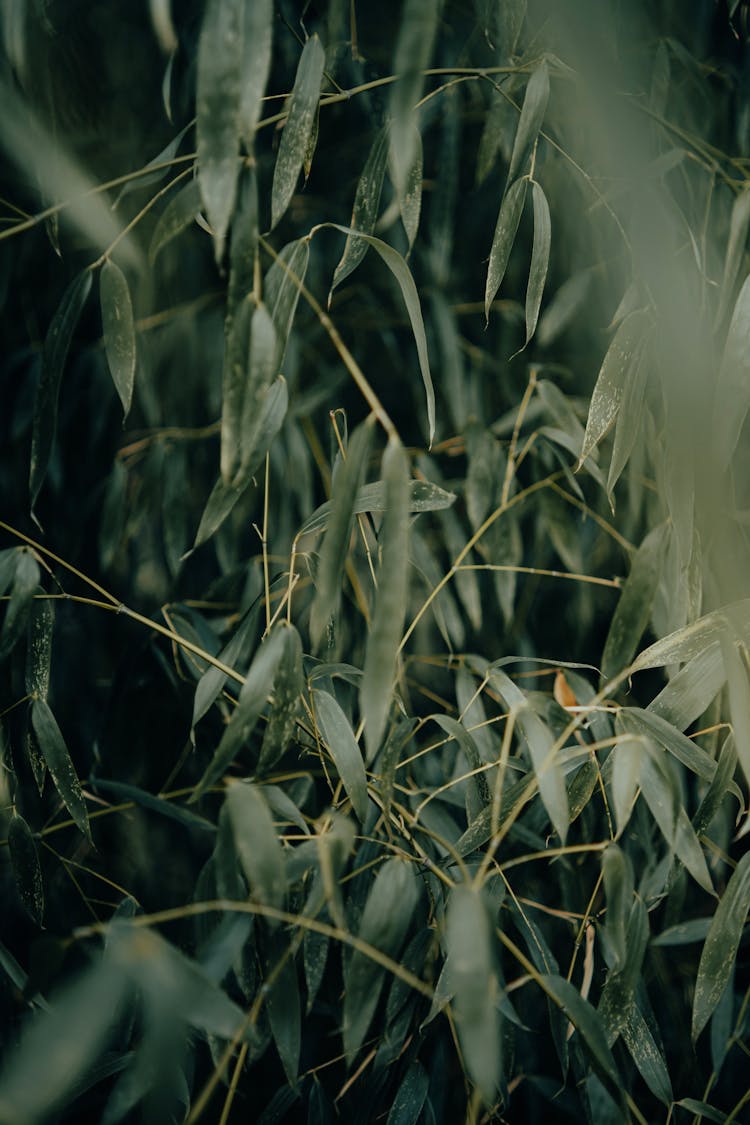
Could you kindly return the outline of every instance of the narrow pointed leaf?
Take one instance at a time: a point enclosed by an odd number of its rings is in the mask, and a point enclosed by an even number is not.
[[[51,322],[44,344],[40,377],[35,396],[32,435],[29,486],[31,506],[33,511],[48,469],[56,431],[58,400],[62,376],[71,340],[91,287],[93,274],[88,269],[81,272],[69,285]]]
[[[387,1120],[386,1125],[416,1125],[427,1097],[430,1080],[427,1072],[416,1058],[409,1067],[394,1098]]]
[[[713,441],[717,457],[722,468],[728,467],[737,444],[750,404],[748,389],[750,378],[750,360],[748,356],[748,345],[750,341],[750,275],[745,280],[736,301],[728,331],[714,398]]]
[[[636,671],[690,661],[706,652],[713,645],[717,645],[729,622],[741,636],[750,630],[750,599],[743,599],[705,615],[689,625],[670,634],[656,642],[640,654],[633,663],[632,670]]]
[[[358,183],[349,227],[358,232],[369,235],[373,233],[378,213],[389,149],[389,136],[387,128],[381,128],[377,133]],[[341,258],[335,269],[328,300],[330,306],[332,293],[339,284],[357,268],[367,252],[368,242],[348,235]]]
[[[741,654],[737,639],[731,630],[721,636],[721,648],[726,672],[730,712],[736,752],[746,779],[750,779],[750,678],[746,661]],[[747,648],[740,642],[742,653],[747,654]]]
[[[330,507],[330,518],[321,549],[316,584],[316,592],[310,615],[310,633],[314,647],[318,648],[328,622],[337,609],[341,595],[341,587],[354,517],[354,505],[365,471],[372,443],[374,428],[372,415],[353,432],[348,445],[346,460],[335,479]]]
[[[302,238],[287,244],[281,251],[266,275],[263,287],[264,301],[273,321],[277,335],[277,352],[275,360],[276,369],[280,368],[291,330],[300,294],[300,284],[304,282],[310,255],[310,238]]]
[[[75,823],[90,843],[91,838],[87,811],[80,784],[64,740],[57,723],[46,701],[39,699],[32,702],[31,711],[31,721],[41,752],[56,789]]]
[[[250,325],[248,369],[242,404],[240,428],[240,451],[238,477],[241,481],[254,470],[258,456],[258,443],[264,432],[263,407],[277,372],[275,366],[277,347],[276,335],[272,319],[263,304],[259,304],[254,311]]]
[[[551,237],[551,227],[549,207],[545,194],[540,184],[534,181],[532,185],[534,228],[532,255],[527,289],[525,314],[526,320],[526,334],[525,347],[529,343],[535,332],[548,271]]]
[[[136,344],[132,304],[128,284],[122,270],[109,258],[102,267],[100,277],[100,295],[104,342],[110,373],[122,404],[124,418],[129,412],[133,393],[136,359]]]
[[[303,668],[301,639],[296,629],[288,624],[283,630],[285,644],[274,679],[273,701],[263,738],[257,768],[259,774],[265,773],[273,768],[286,751],[295,731],[297,707],[305,684]]]
[[[301,171],[318,104],[325,60],[325,55],[318,36],[314,35],[305,43],[297,71],[287,121],[283,129],[273,177],[271,207],[272,211],[271,228],[275,228],[289,205]]]
[[[210,821],[197,815],[176,802],[167,800],[128,783],[104,779],[96,778],[92,783],[96,790],[114,796],[117,800],[130,801],[139,806],[183,825],[188,828],[215,833],[217,827]]]
[[[525,170],[526,164],[537,141],[546,110],[549,96],[549,72],[544,60],[532,75],[527,85],[511,157],[508,175],[508,185],[512,185]]]
[[[528,182],[525,177],[511,184],[502,201],[491,246],[485,292],[485,317],[488,321],[490,309],[505,274],[523,210]]]
[[[41,870],[35,840],[27,823],[20,815],[14,815],[8,825],[8,843],[11,862],[18,892],[25,908],[36,925],[41,926],[43,922],[44,906],[44,894]]]
[[[161,214],[154,229],[149,248],[149,262],[152,267],[160,251],[180,233],[194,222],[201,209],[201,197],[198,179],[192,179],[173,196]]]
[[[584,440],[579,460],[579,468],[602,439],[614,421],[620,408],[626,381],[635,377],[641,345],[648,323],[647,314],[638,309],[626,317],[620,325],[604,358],[592,395]]]
[[[615,1086],[621,1085],[615,1062],[607,1042],[606,1032],[599,1016],[593,1008],[580,994],[572,983],[557,975],[550,974],[542,977],[542,986],[555,1003],[560,1007],[582,1037],[589,1051],[601,1070]]]
[[[277,838],[275,826],[261,787],[244,782],[233,782],[227,790],[226,801],[238,855],[243,869],[255,897],[262,903],[279,909],[283,908],[286,892],[286,879],[282,846]],[[273,921],[269,919],[269,924],[276,925]]]
[[[234,477],[239,464],[242,405],[247,380],[249,336],[254,304],[250,297],[253,291],[258,239],[258,208],[256,171],[254,167],[243,170],[236,213],[231,227],[229,280],[227,290],[227,310],[224,327],[224,355],[223,360],[220,459],[222,480],[228,484]]]
[[[613,505],[612,493],[633,450],[640,431],[649,370],[649,349],[645,345],[640,353],[632,376],[625,385],[621,405],[617,415],[615,433],[607,479],[606,491],[612,507]]]
[[[328,748],[342,783],[360,823],[364,823],[368,810],[367,778],[361,752],[349,722],[337,701],[329,693],[322,691],[314,691],[315,715],[323,740]]]
[[[711,782],[715,775],[717,766],[713,758],[695,742],[657,714],[648,710],[631,707],[628,711],[628,721],[635,727],[640,728],[684,765],[704,781]]]
[[[250,610],[245,616],[227,644],[220,652],[221,662],[230,667],[236,667],[247,659],[246,651],[257,626],[258,605]],[[220,669],[212,665],[203,674],[196,687],[191,725],[194,727],[210,708],[224,687],[227,677]]]
[[[403,197],[409,169],[413,166],[415,138],[414,129],[414,110],[424,87],[424,71],[429,65],[436,33],[442,0],[407,0],[402,6],[402,14],[392,71],[397,77],[390,94],[391,138],[391,158],[392,174],[397,197]]]
[[[702,951],[695,988],[692,1017],[692,1038],[695,1042],[716,1008],[723,993],[732,971],[740,941],[750,908],[750,853],[746,853],[739,861],[728,883],[717,908]]]
[[[720,300],[716,315],[715,323],[718,327],[724,319],[732,297],[735,283],[745,249],[750,221],[750,191],[743,188],[734,200],[730,222],[730,227],[720,292]]]
[[[248,151],[252,151],[255,133],[262,108],[262,99],[265,91],[271,64],[273,19],[273,0],[244,0],[243,39],[243,48],[240,78],[240,131]]]
[[[632,660],[642,635],[649,623],[654,598],[661,575],[667,533],[662,525],[649,532],[632,560],[630,572],[624,585],[608,631],[601,663],[602,676],[605,681],[614,677]]]
[[[273,1037],[289,1084],[294,1087],[297,1082],[302,1035],[300,994],[295,961],[288,954],[288,939],[274,935],[271,942],[271,954],[269,958],[269,969],[273,974],[273,981],[268,987],[266,1002]]]
[[[406,610],[408,587],[408,494],[409,472],[408,458],[400,442],[390,439],[383,457],[383,476],[386,493],[386,506],[379,538],[381,557],[375,603],[367,645],[363,678],[360,690],[360,704],[364,720],[368,762],[373,760],[382,739],[389,711],[396,673],[397,656]]]
[[[405,169],[405,174],[399,197],[399,208],[410,251],[414,243],[419,225],[422,196],[423,162],[423,152],[421,134],[415,125],[413,131],[415,135],[411,143],[412,159],[409,167]]]
[[[29,614],[25,683],[27,693],[33,698],[47,699],[49,691],[52,642],[55,616],[54,601],[44,598],[32,600]]]
[[[698,837],[706,831],[721,805],[731,786],[737,761],[737,756],[734,739],[730,734],[725,741],[720,754],[713,779],[692,819],[693,829]]]
[[[40,576],[40,568],[36,559],[29,549],[22,547],[12,551],[11,562],[15,564],[9,602],[6,609],[0,634],[0,659],[6,658],[22,635],[33,606],[33,596],[38,587]]]
[[[229,225],[235,206],[239,165],[241,77],[243,61],[243,0],[207,0],[199,39],[197,67],[197,146],[200,190],[209,222],[213,230],[215,257],[220,262]]]
[[[408,510],[410,514],[417,514],[422,512],[443,510],[455,503],[456,495],[428,481],[410,480],[409,487]],[[384,481],[380,480],[363,486],[358,491],[353,508],[354,515],[370,512],[384,512],[386,505],[386,491]],[[330,523],[332,508],[331,501],[327,501],[312,513],[299,530],[299,536],[324,529]]]
[[[673,1092],[670,1078],[663,1051],[656,1043],[646,1022],[637,1005],[633,1004],[629,1009],[622,1026],[621,1032],[623,1040],[638,1070],[651,1091],[659,1100],[668,1106],[673,1100]]]

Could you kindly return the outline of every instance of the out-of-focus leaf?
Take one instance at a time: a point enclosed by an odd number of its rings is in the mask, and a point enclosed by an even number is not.
[[[589,293],[594,277],[592,269],[584,269],[573,274],[563,282],[552,298],[540,319],[537,332],[537,341],[540,347],[547,347],[552,343],[566,330],[585,303]]]
[[[604,358],[591,399],[585,435],[578,465],[580,467],[602,439],[614,421],[619,411],[627,378],[634,377],[642,344],[648,325],[648,316],[643,310],[637,310],[627,316],[620,325]]]
[[[423,154],[421,134],[415,125],[414,130],[416,135],[411,142],[411,146],[413,154],[410,166],[405,169],[405,176],[401,187],[403,192],[399,196],[399,208],[410,251],[414,243],[419,225],[422,198]]]
[[[388,154],[389,137],[388,130],[384,126],[377,133],[358,183],[349,228],[365,234],[372,234],[377,218]],[[333,291],[357,267],[364,257],[368,248],[368,242],[347,236],[343,252],[334,272],[328,299],[329,308]]]
[[[303,671],[301,638],[293,625],[287,625],[283,632],[285,642],[274,679],[273,700],[261,747],[257,768],[259,774],[269,772],[285,753],[294,733],[297,707],[305,683]]]
[[[491,306],[505,274],[523,210],[528,182],[525,177],[514,182],[503,197],[497,221],[490,253],[485,292],[485,317],[488,321]]]
[[[271,205],[272,210],[271,229],[275,228],[287,209],[298,181],[314,120],[319,98],[325,60],[325,55],[318,36],[314,35],[305,43],[296,74],[287,121],[284,127],[274,170]]]
[[[158,255],[164,247],[185,229],[193,223],[201,208],[201,200],[200,187],[197,179],[192,179],[177,192],[167,205],[158,220],[154,229],[149,248],[149,262],[152,267]]]
[[[489,46],[498,50],[500,61],[504,61],[513,55],[526,11],[526,0],[475,0],[475,5],[483,32]]]
[[[723,274],[720,291],[720,298],[715,320],[716,327],[720,325],[724,319],[732,297],[735,283],[745,249],[750,221],[750,191],[743,188],[735,198],[732,209]]]
[[[133,391],[136,361],[136,343],[132,304],[128,284],[124,274],[114,261],[107,259],[100,272],[100,298],[104,340],[109,369],[116,389],[122,403],[124,418],[129,413]]]
[[[507,182],[509,188],[525,170],[526,164],[537,141],[546,110],[549,94],[549,72],[544,60],[531,76],[527,85],[510,163]]]
[[[243,53],[240,76],[240,131],[248,151],[252,151],[255,133],[262,107],[262,100],[266,86],[271,62],[273,22],[273,0],[245,0],[243,16]]]
[[[429,1086],[429,1075],[417,1058],[411,1064],[404,1077],[395,1096],[388,1116],[386,1125],[415,1125],[419,1118],[426,1099]]]
[[[14,564],[10,597],[0,633],[0,660],[5,658],[11,651],[20,637],[26,625],[32,606],[33,596],[38,587],[40,575],[40,567],[32,552],[25,547],[21,547],[12,551],[8,561]]]
[[[301,1043],[301,1010],[299,988],[295,961],[288,953],[288,941],[280,930],[269,939],[268,970],[273,977],[272,983],[268,984],[266,1001],[271,1029],[288,1082],[294,1087],[297,1081]]]
[[[632,559],[630,572],[624,585],[616,608],[611,620],[602,658],[602,676],[605,681],[614,677],[632,660],[641,637],[649,622],[655,593],[661,574],[666,538],[665,526],[658,526],[649,533]]]
[[[137,805],[182,824],[186,827],[203,831],[216,832],[215,824],[199,816],[180,805],[150,793],[131,784],[105,779],[95,778],[92,783],[95,789],[101,792],[110,794],[117,799],[132,802]]]
[[[64,368],[72,337],[91,288],[92,275],[90,270],[85,269],[75,277],[66,290],[49,327],[44,343],[41,372],[35,395],[32,434],[29,485],[31,507],[33,511],[49,466],[56,429],[59,392]]]
[[[160,182],[169,172],[172,166],[171,162],[176,155],[180,145],[187,133],[193,126],[193,122],[189,122],[157,155],[143,167],[148,168],[153,166],[155,170],[150,174],[138,176],[131,179],[123,185],[113,205],[113,209],[119,206],[122,199],[131,193]]]
[[[456,501],[456,495],[443,489],[429,481],[410,480],[409,485],[408,512],[412,514],[429,511],[438,511],[449,507]],[[352,511],[353,515],[369,512],[384,512],[386,507],[386,495],[385,482],[380,480],[363,486],[358,491]],[[331,501],[327,501],[312,513],[299,530],[298,536],[323,529],[329,525],[332,507]]]
[[[235,205],[239,167],[240,121],[240,101],[242,89],[243,51],[243,0],[207,0],[199,39],[197,62],[197,148],[200,191],[213,232],[216,262],[221,261],[226,236]]]
[[[254,894],[261,903],[281,909],[285,901],[286,881],[283,852],[268,805],[263,795],[261,787],[245,782],[233,782],[227,790],[226,801],[238,855],[244,872]],[[269,925],[273,927],[277,924],[274,920],[268,919]]]
[[[316,582],[316,592],[310,614],[310,633],[314,647],[318,648],[329,620],[337,610],[341,594],[341,587],[354,516],[354,507],[366,468],[372,443],[374,428],[374,416],[370,415],[353,433],[348,444],[346,460],[335,478],[330,503],[330,519],[321,550]]]
[[[731,973],[750,906],[750,853],[746,853],[739,861],[721,897],[702,951],[694,993],[692,1019],[692,1038],[695,1042],[716,1008]]]
[[[399,859],[390,859],[381,866],[369,892],[358,930],[359,939],[393,958],[397,957],[403,944],[419,895],[418,882],[409,864]],[[350,1061],[354,1058],[366,1034],[377,1006],[386,970],[360,950],[355,949],[345,970],[345,990],[343,1010],[343,1036],[345,1053]]]
[[[390,439],[383,457],[383,476],[386,506],[379,537],[381,559],[378,571],[377,588],[366,652],[363,678],[360,688],[360,704],[364,721],[368,763],[372,761],[380,745],[387,721],[396,672],[398,650],[406,611],[409,572],[408,563],[408,545],[409,531],[408,508],[409,465],[407,456],[400,442]]]
[[[436,33],[442,0],[406,0],[403,6],[392,71],[397,77],[390,94],[391,140],[391,170],[397,198],[403,198],[409,171],[414,165],[416,138],[414,130],[414,111],[424,86],[424,71],[429,65]]]
[[[727,792],[734,786],[732,781],[737,761],[737,755],[733,736],[729,735],[725,741],[718,760],[714,776],[692,820],[693,828],[698,837],[706,831],[721,805]]]
[[[750,330],[750,275],[745,280],[737,298],[728,331],[714,397],[714,413],[711,433],[716,456],[721,468],[727,468],[737,445],[750,404],[750,362],[749,356]]]
[[[232,481],[236,473],[240,454],[242,406],[248,375],[248,339],[254,306],[250,296],[254,289],[258,239],[258,207],[256,170],[254,166],[242,170],[237,208],[231,229],[229,278],[227,290],[227,309],[224,328],[225,345],[223,362],[220,458],[222,479],[227,483]]]
[[[651,945],[662,946],[683,945],[705,940],[713,922],[713,917],[691,919],[681,922],[669,927],[651,939]]]
[[[277,333],[278,349],[275,361],[276,368],[280,368],[291,330],[300,294],[299,285],[304,281],[310,256],[310,239],[308,237],[293,241],[284,247],[269,269],[264,281],[263,291],[265,304],[269,311]]]
[[[650,354],[647,342],[639,353],[638,360],[631,378],[626,383],[615,425],[615,433],[607,479],[606,489],[611,508],[613,506],[612,495],[616,484],[632,452],[641,429],[641,424],[647,388]]]
[[[481,893],[473,887],[460,884],[451,890],[446,917],[446,936],[447,962],[453,1013],[466,1067],[487,1105],[494,1103],[502,1069],[502,1048],[499,1016],[497,1008],[498,981],[494,963],[490,922]]]
[[[545,194],[540,184],[533,180],[532,189],[534,228],[532,255],[527,289],[525,314],[526,320],[526,337],[524,346],[528,345],[535,331],[547,276],[551,241],[551,227],[549,207]]]
[[[87,811],[80,784],[58,725],[46,701],[38,698],[31,703],[31,721],[38,744],[57,791],[77,826],[91,844],[91,838]]]
[[[35,840],[27,823],[20,815],[13,815],[8,826],[8,843],[12,867],[21,901],[32,919],[38,926],[42,926],[44,911],[44,893],[41,870]]]
[[[721,636],[721,647],[727,679],[729,706],[736,752],[746,779],[750,779],[750,676],[747,664],[747,647],[740,642],[741,650],[731,627]]]
[[[435,399],[428,357],[427,342],[419,297],[413,277],[403,257],[388,244],[377,238],[338,224],[325,224],[349,236],[354,236],[363,240],[375,249],[396,279],[399,285],[409,317],[417,349],[421,373],[426,395],[429,442],[433,442],[435,427]]]
[[[324,741],[328,748],[342,783],[357,816],[361,823],[365,821],[368,809],[367,781],[363,758],[350,724],[338,703],[327,691],[315,691],[314,698],[316,719]]]

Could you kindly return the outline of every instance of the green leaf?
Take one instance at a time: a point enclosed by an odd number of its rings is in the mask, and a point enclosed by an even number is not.
[[[318,690],[313,693],[316,720],[323,740],[328,748],[342,783],[360,823],[366,820],[368,809],[368,799],[366,774],[361,752],[349,722],[335,698],[327,692]]]
[[[419,895],[419,884],[410,864],[400,859],[391,859],[382,864],[367,897],[358,931],[359,939],[392,958],[397,958],[403,944]],[[358,949],[354,949],[344,973],[343,1034],[344,1050],[350,1063],[358,1051],[367,1032],[376,1008],[385,978],[385,968]]]
[[[223,664],[235,668],[247,660],[247,650],[257,627],[258,612],[260,603],[256,603],[245,615],[229,641],[221,651],[219,657]],[[195,692],[191,724],[193,728],[210,708],[224,687],[228,676],[212,664],[205,671],[198,682]]]
[[[746,853],[739,861],[718,904],[700,959],[693,1002],[692,1023],[692,1039],[695,1043],[718,1004],[732,971],[750,906],[750,853]]]
[[[460,884],[452,889],[448,902],[445,938],[447,954],[447,969],[454,1017],[465,1064],[470,1078],[477,1086],[486,1104],[491,1105],[495,1100],[502,1070],[502,1048],[497,1004],[498,982],[494,961],[490,921],[481,893],[472,886]]]
[[[221,261],[226,236],[235,206],[239,168],[240,122],[240,101],[242,90],[243,48],[243,0],[207,0],[198,44],[196,105],[197,109],[197,145],[200,192],[213,233],[216,263]]]
[[[37,589],[40,577],[40,567],[32,552],[25,546],[13,550],[11,561],[15,564],[10,595],[0,635],[0,660],[5,658],[13,649],[26,626],[33,603],[33,596]]]
[[[713,444],[720,467],[726,469],[737,445],[750,404],[748,385],[750,377],[750,361],[748,357],[748,343],[750,339],[750,275],[745,280],[736,301],[728,332],[714,397]]]
[[[273,0],[245,0],[243,15],[243,53],[240,76],[240,132],[248,151],[252,151],[256,129],[262,108],[262,99],[265,91],[271,64],[273,23]]]
[[[393,1101],[387,1120],[386,1125],[415,1125],[419,1118],[426,1099],[430,1080],[427,1072],[417,1058],[413,1060],[406,1072]]]
[[[628,315],[621,323],[604,358],[591,399],[585,434],[578,465],[579,469],[604,436],[614,421],[620,408],[625,385],[628,378],[634,378],[644,335],[649,323],[647,314],[640,309]]]
[[[28,695],[33,698],[47,699],[49,691],[52,642],[55,616],[54,601],[46,598],[32,599],[29,615],[25,678],[25,685]]]
[[[547,306],[540,320],[537,333],[537,341],[540,347],[547,347],[557,339],[570,325],[578,313],[584,306],[590,291],[594,276],[593,271],[588,268],[574,273],[562,283]]]
[[[130,784],[113,780],[96,778],[91,782],[97,791],[110,794],[119,800],[128,801],[181,824],[188,828],[204,831],[215,832],[216,828],[212,822],[199,816],[180,805],[150,793],[140,788]]]
[[[264,641],[255,656],[239,695],[238,701],[213,757],[192,795],[191,802],[196,801],[225,771],[248,743],[272,689],[275,677],[286,647],[286,633],[289,627],[281,622]]]
[[[287,244],[278,255],[266,275],[263,286],[264,301],[270,313],[277,333],[278,349],[275,364],[277,368],[281,366],[294,318],[300,294],[300,285],[304,282],[310,255],[310,238],[306,237]]]
[[[295,731],[297,707],[305,684],[303,669],[301,640],[295,627],[287,624],[283,629],[284,649],[279,661],[274,681],[273,700],[261,747],[257,768],[259,774],[268,772],[279,761],[286,751]]]
[[[622,968],[627,958],[627,948],[626,943],[628,920],[633,903],[634,885],[632,866],[629,859],[616,844],[610,844],[604,851],[602,857],[602,871],[606,903],[606,912],[605,927],[608,942],[614,958],[613,965],[614,969]]]
[[[549,207],[545,194],[540,184],[532,180],[532,192],[534,223],[534,230],[532,255],[526,297],[526,337],[524,347],[528,344],[535,332],[548,271],[551,237],[551,227]]]
[[[735,746],[738,758],[746,779],[750,779],[750,675],[748,671],[748,649],[736,636],[731,627],[721,636],[721,647],[727,679],[728,700]]]
[[[643,731],[675,757],[679,761],[704,781],[711,782],[716,773],[716,761],[695,742],[654,712],[633,707],[628,707],[628,718],[636,728],[640,727]]]
[[[318,36],[314,34],[305,44],[299,63],[291,96],[289,112],[282,134],[274,171],[271,204],[272,214],[271,229],[275,228],[286,211],[296,187],[313,125],[319,98],[325,60],[325,55]]]
[[[613,1056],[607,1042],[607,1036],[601,1019],[593,1008],[580,994],[572,983],[555,974],[546,974],[541,977],[541,984],[545,991],[562,1010],[582,1037],[589,1051],[603,1073],[616,1086],[621,1089],[622,1085]]]
[[[662,946],[682,945],[705,941],[713,921],[712,917],[696,918],[681,922],[669,927],[651,939],[651,945]]]
[[[546,110],[549,96],[549,75],[547,65],[544,60],[532,75],[527,85],[511,157],[507,183],[509,188],[525,170],[527,162],[537,141]]]
[[[381,559],[377,579],[377,588],[366,652],[363,678],[360,688],[360,705],[364,721],[368,763],[372,761],[380,745],[387,721],[397,670],[397,660],[407,602],[409,569],[408,565],[409,541],[408,501],[409,465],[406,453],[398,440],[390,438],[383,457],[383,473],[386,506],[379,537]]]
[[[10,857],[17,888],[22,902],[32,920],[39,926],[43,926],[44,904],[44,893],[41,869],[34,837],[26,821],[20,815],[14,815],[8,825],[8,841]]]
[[[606,489],[610,505],[614,509],[613,492],[616,484],[631,454],[640,433],[647,388],[648,375],[650,370],[650,355],[648,346],[644,345],[640,352],[634,373],[625,386],[615,425],[615,433],[607,479]]]
[[[148,252],[149,264],[153,266],[158,255],[164,247],[185,229],[193,223],[201,208],[201,194],[198,179],[192,179],[175,194],[160,215],[153,232]]]
[[[429,481],[410,480],[409,485],[408,514],[442,510],[451,506],[456,501],[456,495],[443,489]],[[353,515],[369,512],[384,512],[386,507],[386,496],[385,481],[379,480],[363,486],[359,490],[354,502]],[[298,536],[325,529],[329,524],[332,508],[332,501],[327,501],[313,512],[298,531]]]
[[[695,655],[680,671],[673,675],[661,692],[652,700],[647,709],[670,723],[678,729],[684,731],[706,710],[727,680],[719,642],[709,644]]]
[[[357,236],[375,249],[398,282],[411,324],[417,350],[422,378],[425,390],[428,421],[429,443],[433,441],[435,429],[435,400],[428,355],[427,342],[419,297],[413,277],[403,257],[389,245],[377,238],[335,223],[327,223],[326,226],[340,231],[348,236]]]
[[[287,1079],[293,1088],[297,1082],[301,1044],[301,1009],[299,987],[295,962],[288,952],[288,939],[280,932],[271,937],[268,961],[273,980],[267,987],[266,1003],[272,1032]]]
[[[128,283],[122,271],[111,259],[106,259],[100,274],[100,299],[105,349],[110,372],[122,404],[124,418],[129,412],[132,400],[136,361],[136,344],[132,305]]]
[[[621,1029],[622,1038],[639,1072],[653,1094],[666,1105],[670,1105],[674,1098],[670,1077],[662,1048],[656,1043],[646,1022],[637,1005],[633,1004],[629,1008]]]
[[[400,192],[398,196],[399,208],[410,251],[418,231],[422,197],[423,161],[423,151],[421,134],[415,124],[412,129],[415,135],[410,143],[412,158],[410,165],[404,169],[403,181],[400,185]],[[392,166],[395,166],[395,157],[392,157]]]
[[[29,486],[31,508],[33,512],[49,466],[56,429],[59,392],[64,368],[73,334],[91,288],[92,274],[87,268],[77,275],[67,288],[49,327],[43,348],[41,372],[35,395],[33,418]]]
[[[33,701],[31,707],[31,721],[38,744],[57,791],[75,823],[88,841],[92,843],[86,806],[80,784],[62,735],[55,719],[46,701],[39,699]]]
[[[404,0],[392,72],[398,77],[391,90],[389,107],[391,120],[391,171],[397,198],[403,199],[409,171],[414,165],[416,139],[414,129],[415,108],[424,87],[424,71],[429,66],[436,34],[442,0]]]
[[[684,1098],[675,1102],[676,1105],[684,1108],[694,1114],[702,1115],[711,1121],[721,1125],[728,1119],[728,1115],[714,1107],[700,1100],[691,1098]]]
[[[232,782],[227,789],[226,801],[238,856],[253,893],[259,902],[280,909],[284,906],[286,891],[286,879],[283,850],[277,836],[273,819],[261,787],[245,782]],[[268,918],[269,927],[274,928],[278,923]]]
[[[612,773],[611,778],[612,798],[618,832],[622,832],[630,817],[639,782],[643,747],[640,739],[624,739],[616,744],[612,752]]]
[[[700,804],[692,820],[693,829],[698,837],[705,833],[724,800],[727,793],[733,785],[732,781],[737,763],[737,755],[733,735],[726,738],[720,754],[713,779]]]
[[[389,134],[387,128],[383,127],[377,133],[358,183],[349,227],[359,233],[371,235],[375,229],[389,149]],[[347,235],[343,253],[335,269],[328,298],[329,309],[333,292],[339,284],[355,270],[366,254],[369,245],[366,241]]]
[[[265,428],[263,408],[276,374],[275,360],[277,352],[276,334],[271,317],[263,304],[259,304],[254,310],[250,326],[249,353],[247,380],[243,397],[240,431],[240,450],[238,479],[248,479],[258,463],[259,441],[262,447],[265,436]]]
[[[356,500],[368,462],[374,430],[374,416],[370,415],[353,433],[348,444],[346,460],[334,479],[330,509],[330,519],[321,549],[316,581],[316,592],[310,613],[310,633],[314,648],[319,648],[327,624],[338,608],[344,570],[350,542]]]
[[[514,182],[503,197],[497,221],[490,253],[485,292],[485,317],[488,322],[490,309],[505,274],[523,210],[528,182],[525,177]]]
[[[658,526],[649,533],[632,559],[630,572],[624,585],[608,631],[601,663],[603,681],[614,678],[633,658],[640,640],[650,620],[655,593],[661,576],[666,542],[666,530],[664,526]]]
[[[679,629],[656,642],[640,654],[630,667],[633,672],[686,662],[705,654],[710,646],[718,644],[729,622],[740,636],[750,632],[750,599],[744,599],[725,606],[702,617],[683,628]]]

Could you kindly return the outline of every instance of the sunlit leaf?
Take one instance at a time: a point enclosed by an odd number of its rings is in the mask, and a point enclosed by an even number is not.
[[[389,137],[387,128],[381,128],[377,133],[358,183],[349,228],[367,234],[373,233],[377,218],[388,155]],[[348,234],[342,255],[335,269],[328,300],[329,308],[334,290],[359,264],[367,252],[368,244],[365,240],[354,238]]]
[[[105,349],[111,375],[122,404],[125,417],[129,412],[132,399],[136,362],[136,344],[131,297],[127,281],[122,271],[113,260],[107,259],[100,272],[100,298]]]
[[[504,277],[524,207],[528,182],[527,178],[521,178],[512,184],[503,198],[496,225],[490,255],[485,290],[485,317],[488,321],[491,306]]]
[[[149,248],[149,263],[153,266],[158,255],[164,247],[185,229],[193,223],[201,208],[201,200],[200,187],[197,179],[192,179],[173,196],[161,214],[154,230]]]
[[[44,906],[44,892],[41,870],[35,841],[27,822],[19,815],[15,815],[10,818],[7,831],[10,857],[17,888],[22,902],[33,921],[39,926],[43,924]]]
[[[92,273],[87,268],[77,275],[66,290],[48,329],[43,348],[42,366],[34,402],[29,484],[31,508],[34,508],[49,467],[56,430],[59,392],[64,368],[72,338],[92,284]]]
[[[720,900],[702,951],[694,993],[692,1019],[692,1038],[695,1042],[717,1006],[732,970],[750,906],[750,853],[746,853],[739,861]]]
[[[549,94],[549,76],[547,64],[543,61],[530,78],[526,89],[508,173],[508,186],[513,185],[526,169],[526,164],[537,141],[546,110]]]
[[[305,43],[298,67],[291,99],[288,117],[281,136],[281,141],[274,170],[271,203],[272,213],[271,226],[273,230],[286,211],[296,187],[314,120],[319,97],[325,59],[325,55],[318,36],[314,35]]]
[[[350,724],[338,703],[327,691],[314,691],[315,716],[323,739],[330,753],[347,795],[360,822],[364,823],[368,810],[367,780],[362,755]]]
[[[658,526],[649,533],[632,559],[630,571],[610,623],[601,663],[603,680],[613,679],[632,659],[642,635],[650,620],[654,596],[661,576],[666,537],[664,526]]]
[[[197,142],[200,191],[213,232],[215,257],[220,262],[229,225],[235,206],[239,168],[240,117],[243,57],[243,0],[208,0],[200,32],[197,61]]]
[[[278,908],[283,908],[286,890],[286,880],[282,847],[277,838],[275,826],[261,787],[245,782],[234,782],[228,787],[226,800],[238,855],[243,869],[254,895],[261,903]],[[277,924],[269,919],[269,926]]]
[[[397,658],[406,610],[409,571],[408,562],[408,540],[409,536],[408,501],[409,465],[407,456],[400,442],[390,439],[383,457],[383,476],[386,505],[379,536],[380,564],[377,574],[377,588],[366,652],[363,680],[360,689],[360,703],[364,721],[368,763],[372,761],[383,737],[388,716],[397,668]]]
[[[240,78],[240,132],[248,150],[252,150],[255,133],[262,107],[262,100],[270,70],[273,26],[273,0],[245,0],[243,15],[243,53]]]
[[[31,722],[44,760],[57,790],[76,825],[90,843],[91,838],[87,810],[79,781],[59,727],[46,701],[38,699],[31,703]]]

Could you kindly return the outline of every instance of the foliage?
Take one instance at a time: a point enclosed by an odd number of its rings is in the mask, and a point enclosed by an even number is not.
[[[687,25],[680,6],[533,0],[385,0],[385,4],[241,0],[123,6],[11,1],[3,7],[1,266],[4,336],[0,550],[5,915],[0,950],[3,1039],[0,1121],[388,1120],[389,1125],[460,1121],[741,1121],[747,1111],[749,859],[742,854],[750,763],[750,614],[747,524],[750,164],[745,3],[695,2]]]

